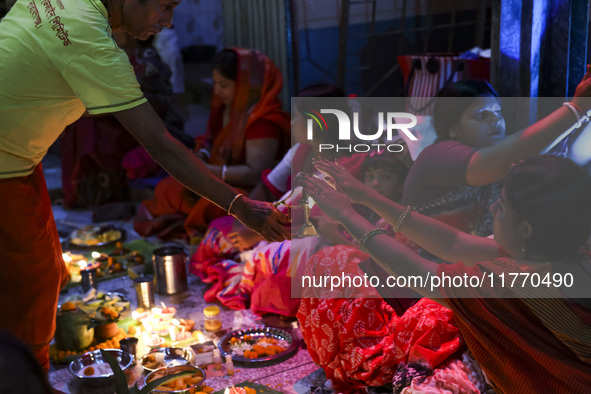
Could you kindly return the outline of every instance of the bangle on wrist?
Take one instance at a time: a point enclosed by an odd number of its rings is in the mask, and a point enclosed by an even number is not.
[[[589,118],[586,112],[582,111],[580,107],[579,108],[576,104],[567,101],[562,104],[562,106],[567,108],[572,112],[576,119],[576,128],[579,128],[582,124],[584,122],[588,122]]]
[[[221,180],[224,182],[226,182],[227,168],[228,167],[224,164],[222,167],[221,174]]]
[[[197,153],[200,154],[202,153],[203,154],[209,159],[211,157],[210,153],[207,149],[203,148],[202,148],[200,149],[199,149]]]
[[[379,234],[388,234],[387,230],[375,228],[371,229],[364,234],[359,240],[359,245],[362,252],[367,253],[366,246],[367,242],[372,238]]]
[[[407,220],[413,210],[412,206],[408,205],[403,211],[401,214],[393,227],[393,231],[396,232],[400,231],[400,230],[403,226]]]
[[[227,209],[228,214],[233,216],[235,215],[231,212],[233,204],[237,201],[236,200],[244,195],[243,193],[238,193],[233,199],[229,205],[228,210]]]

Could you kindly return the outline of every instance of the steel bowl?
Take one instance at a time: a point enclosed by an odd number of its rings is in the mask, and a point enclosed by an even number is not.
[[[156,370],[151,372],[146,376],[145,380],[145,384],[147,384],[153,380],[164,376],[169,375],[180,372],[187,371],[191,371],[194,375],[198,375],[202,378],[200,382],[187,388],[176,390],[163,390],[153,389],[150,393],[165,393],[184,394],[188,394],[192,393],[201,388],[205,386],[205,372],[201,368],[195,367],[188,365],[183,365],[179,366],[167,367],[160,368]]]
[[[91,352],[87,352],[79,358],[71,362],[69,366],[69,369],[72,374],[86,386],[95,387],[101,387],[114,384],[114,374],[110,369],[110,367],[106,360],[101,353],[100,349]],[[103,349],[114,357],[121,367],[123,371],[127,370],[133,363],[133,356],[118,349]],[[84,370],[89,367],[93,367],[95,374],[91,376],[84,375]],[[101,373],[100,369],[104,368],[109,370],[105,373]],[[107,367],[100,365],[104,363]]]
[[[168,348],[160,348],[151,350],[140,359],[140,363],[146,371],[150,372],[163,367],[170,367],[189,364],[193,356],[190,350],[179,348],[166,347]],[[155,368],[152,368],[148,365],[151,358],[153,358],[161,365]]]

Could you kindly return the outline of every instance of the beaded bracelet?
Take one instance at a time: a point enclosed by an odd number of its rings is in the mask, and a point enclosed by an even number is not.
[[[394,232],[398,232],[402,227],[405,223],[413,210],[413,207],[410,205],[408,205],[399,217],[394,226],[393,229]]]
[[[229,213],[227,214],[234,215],[231,212],[232,207],[236,200],[245,194],[241,193],[240,193],[236,195],[231,202],[227,211]]]
[[[361,237],[359,241],[360,249],[365,253],[367,253],[365,246],[368,241],[375,236],[379,234],[388,234],[387,230],[375,228],[368,231]]]

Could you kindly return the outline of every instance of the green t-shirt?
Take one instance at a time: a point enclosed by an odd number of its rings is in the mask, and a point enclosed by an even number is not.
[[[116,44],[112,38],[105,7],[99,0],[18,0],[0,24],[0,178],[23,176],[30,174],[65,127],[78,119],[86,110],[91,114],[110,113],[132,108],[146,102],[127,56]]]

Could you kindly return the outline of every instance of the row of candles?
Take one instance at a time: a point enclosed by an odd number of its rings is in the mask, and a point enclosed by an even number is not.
[[[148,311],[132,311],[132,318],[141,323],[143,330],[143,340],[148,346],[157,347],[166,341],[161,337],[168,335],[172,342],[176,342],[186,340],[192,336],[191,332],[186,332],[186,327],[178,320],[173,318],[176,312],[175,307],[168,307],[162,302],[162,308],[155,307]],[[80,270],[90,270],[100,267],[101,263],[109,259],[106,254],[93,251],[91,254],[93,260],[90,263],[81,256],[72,255],[69,253],[63,253],[63,259],[66,264],[75,263]],[[195,336],[199,343],[205,342],[205,338],[202,332],[198,331]]]

